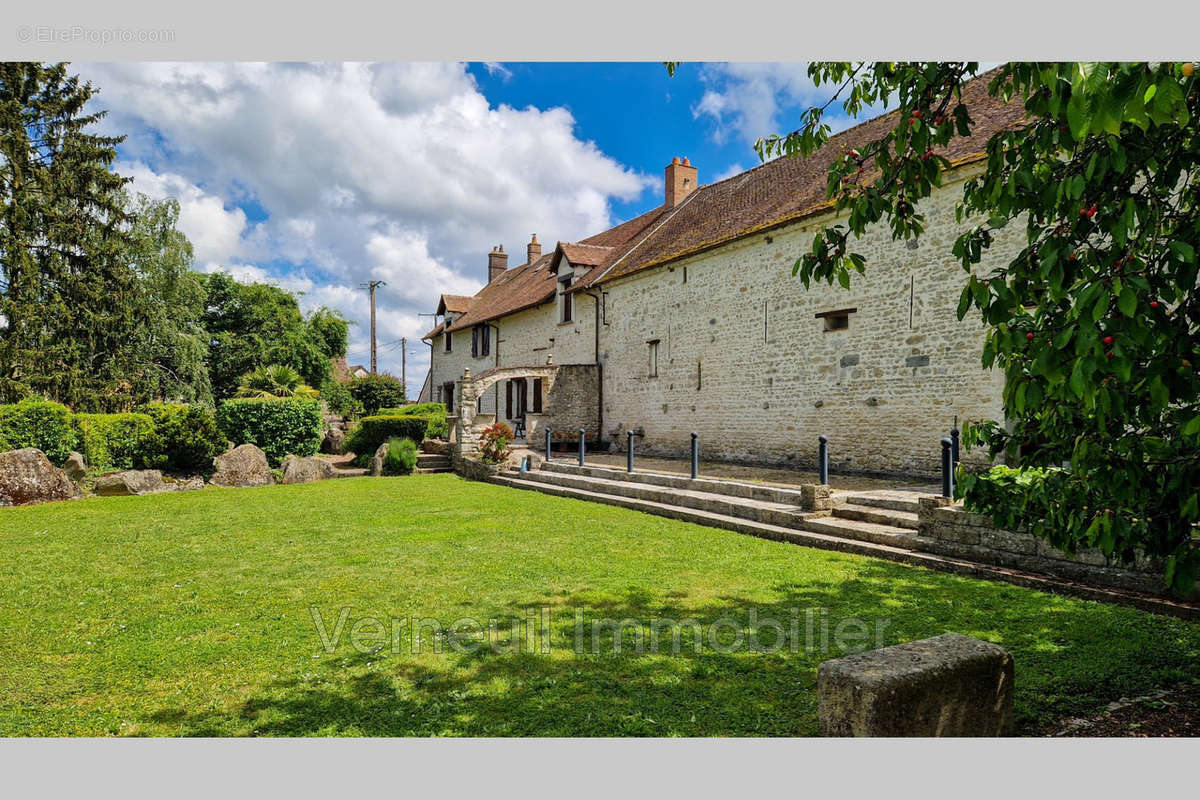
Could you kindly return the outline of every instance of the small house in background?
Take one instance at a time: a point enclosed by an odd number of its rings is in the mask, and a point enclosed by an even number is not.
[[[361,365],[350,365],[344,357],[331,359],[332,365],[332,377],[337,381],[343,383],[356,378],[361,378],[370,374],[369,370],[365,367]]]

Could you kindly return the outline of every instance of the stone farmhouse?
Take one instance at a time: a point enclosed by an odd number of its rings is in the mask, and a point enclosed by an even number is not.
[[[578,242],[558,242],[546,252],[535,234],[526,246],[525,262],[512,268],[502,245],[488,254],[488,284],[473,297],[442,295],[436,310],[437,325],[422,338],[431,346],[431,367],[421,399],[446,402],[465,440],[496,417],[513,425],[537,448],[547,428],[574,441],[583,427],[589,438],[624,450],[627,430],[635,430],[638,453],[685,456],[696,431],[704,459],[802,466],[816,462],[818,434],[829,436],[831,464],[839,470],[921,475],[937,474],[941,440],[958,420],[1001,417],[1002,374],[980,367],[985,330],[978,319],[957,320],[956,308],[966,275],[950,253],[953,240],[967,224],[954,221],[962,182],[981,170],[986,140],[998,129],[1020,123],[1022,108],[988,97],[983,79],[964,87],[964,99],[976,124],[972,137],[955,139],[944,154],[954,165],[935,194],[920,205],[929,225],[918,245],[893,240],[883,224],[855,244],[868,260],[866,276],[855,276],[850,289],[822,284],[806,289],[791,268],[819,228],[836,221],[826,197],[826,172],[832,160],[881,137],[894,121],[894,112],[845,130],[809,159],[781,158],[714,184],[700,185],[698,167],[676,157],[666,168],[662,206]],[[1004,263],[1021,244],[1012,226],[992,248],[993,264]]]

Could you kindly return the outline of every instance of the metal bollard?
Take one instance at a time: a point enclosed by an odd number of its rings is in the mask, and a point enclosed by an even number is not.
[[[578,462],[581,467],[585,465],[585,447],[586,429],[580,427],[579,432],[579,449]]]
[[[951,436],[950,436],[952,444],[951,449],[951,453],[952,465],[957,466],[960,460],[960,432],[957,427],[957,423],[951,431]]]
[[[952,443],[950,438],[944,438],[941,440],[942,452],[942,460],[941,464],[942,474],[942,496],[948,498],[953,497],[953,469],[951,459],[951,453]]]
[[[529,468],[530,456],[526,455],[522,457],[520,467],[520,473],[524,474],[528,472]]]
[[[819,483],[823,485],[828,485],[828,438],[823,434],[818,437],[819,443],[818,466],[818,475]]]
[[[547,461],[550,461],[551,457],[551,430],[547,427],[545,431],[545,456]]]
[[[691,432],[691,478],[695,480],[698,476],[699,453],[698,444],[698,434],[695,432]]]
[[[627,433],[627,472],[632,473],[634,470],[634,463],[633,448],[634,432],[630,429]]]

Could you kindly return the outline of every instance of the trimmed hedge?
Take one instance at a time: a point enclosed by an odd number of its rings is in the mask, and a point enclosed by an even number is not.
[[[4,451],[31,447],[39,449],[53,462],[61,465],[77,446],[78,434],[71,422],[71,413],[65,405],[37,398],[29,398],[14,404],[0,405],[0,451]]]
[[[272,466],[277,466],[286,455],[311,456],[318,452],[323,436],[323,421],[320,401],[315,398],[257,398],[231,399],[224,402],[217,411],[216,420],[221,432],[235,445],[250,443],[262,448]]]
[[[154,420],[156,441],[153,454],[147,457],[147,467],[161,469],[206,471],[212,469],[212,459],[226,450],[228,443],[218,426],[213,412],[205,408],[179,404],[151,403],[139,408],[139,412],[149,415]]]
[[[158,441],[153,420],[149,415],[134,413],[118,413],[114,414],[74,414],[71,419],[78,434],[82,452],[90,469],[114,469],[118,470],[146,468],[155,455]]]
[[[363,417],[347,439],[346,448],[356,454],[356,461],[361,463],[371,458],[380,445],[392,438],[408,438],[416,444],[424,440],[427,426],[427,422],[423,417],[394,415],[380,416]]]
[[[428,424],[426,431],[427,438],[447,439],[449,429],[446,419],[447,413],[445,405],[441,403],[423,403],[387,409],[380,409],[378,416],[416,416],[427,420]]]

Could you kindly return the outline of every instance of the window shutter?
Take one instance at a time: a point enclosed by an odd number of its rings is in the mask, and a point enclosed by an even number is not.
[[[520,379],[518,386],[518,416],[523,417],[527,411],[528,407],[528,381],[525,379]]]
[[[490,335],[491,325],[484,324],[482,332],[482,355],[486,356],[490,355]]]
[[[513,419],[513,384],[511,380],[506,381],[506,419]]]
[[[542,413],[542,378],[534,378],[533,413]]]
[[[472,327],[472,357],[478,357],[479,353],[479,330],[478,326]]]

